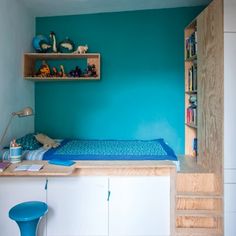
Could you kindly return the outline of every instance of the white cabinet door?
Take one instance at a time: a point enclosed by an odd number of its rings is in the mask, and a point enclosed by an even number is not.
[[[236,1],[234,0],[224,0],[224,31],[232,32],[236,32]]]
[[[166,176],[160,176],[156,177],[111,177],[109,180],[110,197],[109,202],[109,236],[165,236],[170,235],[170,177]]]
[[[224,68],[225,72],[224,79],[224,168],[228,169],[236,168],[235,148],[236,120],[236,107],[235,102],[236,98],[235,94],[236,88],[236,62],[235,58],[236,52],[236,33],[225,33],[224,36],[224,47],[225,51],[224,60]]]
[[[107,199],[108,189],[108,177],[77,177],[49,178],[47,196],[50,209],[47,220],[47,236],[96,236],[94,235],[104,236],[108,235],[108,203]]]
[[[15,205],[25,201],[41,201],[46,202],[45,179],[46,178],[38,178],[16,177],[12,177],[8,178],[2,177],[0,179],[0,235],[9,236],[13,236],[20,235],[18,226],[15,222],[8,217],[8,213],[10,209]],[[46,221],[44,217],[40,223],[39,228],[39,236],[45,235],[46,230],[45,221]]]

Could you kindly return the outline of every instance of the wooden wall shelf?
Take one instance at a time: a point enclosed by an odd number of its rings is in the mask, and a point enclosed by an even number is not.
[[[24,79],[28,80],[37,81],[69,81],[88,80],[100,80],[100,54],[98,53],[75,54],[72,53],[28,53],[24,54]],[[70,61],[81,60],[81,59],[86,60],[87,64],[94,64],[96,68],[97,73],[97,77],[85,77],[87,76],[79,77],[67,77],[69,76],[63,77],[42,77],[34,76],[36,73],[36,62],[45,60],[46,61],[66,60]]]

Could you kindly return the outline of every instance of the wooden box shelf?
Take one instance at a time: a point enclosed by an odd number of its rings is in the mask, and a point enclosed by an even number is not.
[[[39,81],[68,81],[87,80],[100,80],[100,54],[98,53],[75,54],[70,53],[28,53],[24,54],[24,79],[28,80]],[[37,61],[44,61],[44,60],[48,62],[49,61],[64,60],[69,61],[82,60],[86,60],[87,64],[94,64],[96,68],[97,73],[97,77],[43,77],[39,77],[35,76],[36,72],[36,65]]]

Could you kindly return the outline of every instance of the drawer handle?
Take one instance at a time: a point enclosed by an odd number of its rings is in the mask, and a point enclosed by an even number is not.
[[[48,179],[46,179],[45,186],[45,190],[49,189],[48,188]]]
[[[109,190],[108,192],[107,201],[111,200],[110,199],[111,192]]]

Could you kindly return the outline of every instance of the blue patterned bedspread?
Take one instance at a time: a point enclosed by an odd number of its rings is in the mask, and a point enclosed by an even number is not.
[[[49,150],[44,154],[43,159],[44,160],[58,159],[63,160],[134,160],[166,160],[177,161],[177,157],[172,149],[165,143],[163,139],[158,139],[149,141],[137,140],[126,141],[120,140],[64,140],[58,148]]]

